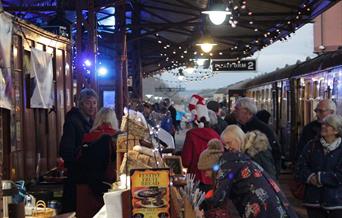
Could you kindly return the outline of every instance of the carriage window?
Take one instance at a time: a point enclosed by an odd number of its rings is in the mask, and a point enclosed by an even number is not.
[[[305,97],[304,95],[305,100],[306,100],[310,99],[312,91],[311,88],[311,82],[309,81],[307,81],[305,85]]]
[[[313,85],[314,83],[313,88],[313,97],[315,100],[318,96],[318,92],[319,86],[318,81],[314,81]]]
[[[333,80],[332,95],[332,99],[335,99],[337,97],[338,91],[338,78],[335,77]]]

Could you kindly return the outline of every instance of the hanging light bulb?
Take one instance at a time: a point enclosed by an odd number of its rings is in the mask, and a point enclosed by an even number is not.
[[[217,45],[216,44],[206,43],[202,43],[204,44],[199,44],[203,52],[208,53],[212,50],[213,46]]]
[[[209,16],[210,21],[215,25],[219,25],[223,23],[225,21],[226,17],[226,15],[230,15],[231,13],[222,1],[217,1],[212,0],[209,4],[208,9],[207,11],[202,11],[203,14],[208,14]]]
[[[215,25],[220,25],[225,21],[226,17],[226,15],[230,15],[232,13],[228,11],[204,11],[201,13],[206,14],[210,15],[209,16],[210,21]]]
[[[195,45],[200,46],[202,51],[206,53],[209,53],[213,48],[213,47],[217,45],[218,44],[214,43],[213,39],[211,37],[207,36],[208,37],[202,37],[199,42]]]

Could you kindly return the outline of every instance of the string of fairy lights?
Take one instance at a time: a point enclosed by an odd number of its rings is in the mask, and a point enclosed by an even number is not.
[[[239,60],[243,58],[251,56],[257,51],[262,49],[276,41],[287,41],[296,30],[303,24],[303,20],[309,20],[311,14],[313,9],[311,4],[305,3],[299,6],[297,12],[283,20],[283,23],[278,23],[276,26],[266,30],[258,25],[258,21],[254,14],[250,9],[247,0],[237,1],[230,0],[226,1],[227,9],[229,9],[230,13],[227,24],[233,28],[239,27],[239,26],[252,29],[260,36],[252,40],[247,43],[243,42],[237,42],[229,48],[223,50],[217,49],[207,53],[198,50],[198,46],[173,43],[159,34],[155,34],[155,39],[160,48],[160,56],[162,57],[157,70],[147,73],[148,72],[143,73],[143,77],[148,77],[163,73],[166,71],[174,75],[176,82],[183,81],[198,81],[209,78],[215,75],[217,73],[209,68],[210,69],[202,69],[196,64],[196,60],[201,59],[205,59],[210,61],[213,57],[218,58]],[[184,74],[185,69],[190,67],[195,69],[193,74]],[[246,19],[242,19],[242,17],[247,17]]]

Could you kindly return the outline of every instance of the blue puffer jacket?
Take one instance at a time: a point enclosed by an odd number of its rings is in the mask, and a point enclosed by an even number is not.
[[[299,158],[296,168],[296,174],[299,180],[306,183],[304,201],[304,205],[310,207],[320,207],[327,210],[342,209],[342,147],[341,143],[336,149],[325,154],[322,145],[319,140],[311,140],[304,148],[302,153]],[[315,173],[319,175],[319,179],[322,186],[320,188],[307,183],[309,177],[311,174]]]

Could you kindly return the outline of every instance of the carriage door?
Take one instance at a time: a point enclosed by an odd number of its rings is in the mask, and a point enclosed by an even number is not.
[[[1,169],[0,174],[1,172],[1,180],[4,179],[9,179],[10,177],[10,112],[9,110],[0,108],[0,165]]]

